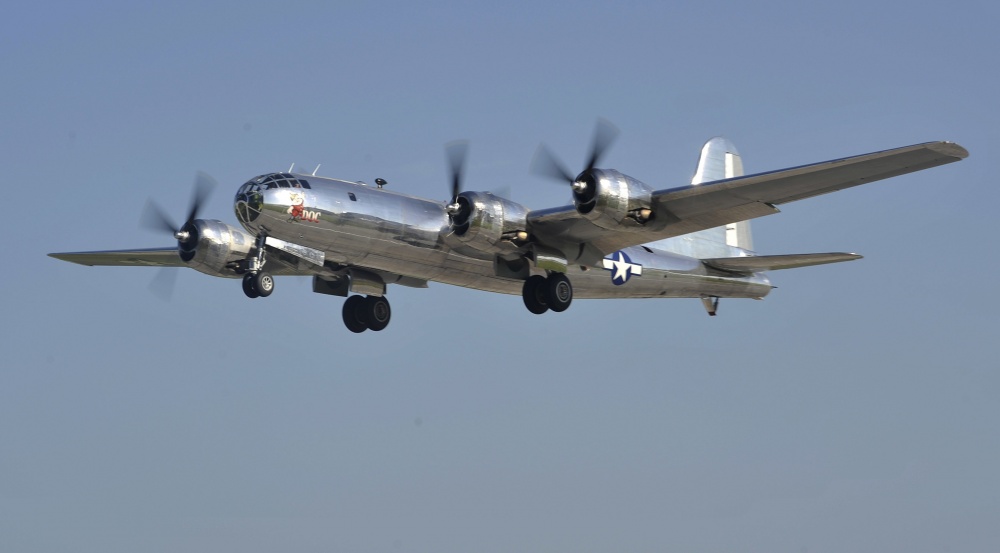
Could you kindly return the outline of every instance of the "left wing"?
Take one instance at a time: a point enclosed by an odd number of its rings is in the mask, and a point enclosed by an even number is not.
[[[793,254],[762,256],[754,256],[702,259],[703,263],[711,267],[727,271],[742,273],[753,273],[757,272],[796,268],[862,259],[861,255],[850,253],[809,253],[807,254]]]
[[[915,145],[770,172],[657,191],[653,193],[651,205],[655,218],[643,227],[608,230],[595,226],[581,216],[573,206],[533,211],[528,214],[528,231],[543,244],[560,249],[565,253],[578,253],[575,258],[594,257],[598,259],[622,248],[686,234],[780,212],[775,206],[840,190],[961,160],[969,155],[961,145],[950,142],[929,142]]]

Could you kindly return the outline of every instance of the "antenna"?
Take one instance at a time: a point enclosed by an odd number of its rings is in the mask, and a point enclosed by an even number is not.
[[[293,162],[287,172],[290,173],[293,171],[295,163]]]
[[[316,176],[316,174],[321,165],[322,164],[318,164],[312,173],[311,176]]]

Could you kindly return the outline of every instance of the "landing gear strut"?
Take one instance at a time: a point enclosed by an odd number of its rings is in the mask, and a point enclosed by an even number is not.
[[[390,321],[391,311],[388,300],[382,296],[364,296],[357,295],[349,297],[344,303],[342,314],[345,325],[351,332],[360,333],[366,330],[380,331],[386,328]]]
[[[547,278],[540,275],[534,275],[525,280],[522,290],[522,295],[526,309],[535,314],[542,314],[551,309],[554,313],[564,311],[570,306],[573,296],[573,288],[568,278],[562,273],[553,272]]]
[[[249,258],[245,260],[247,272],[243,277],[242,287],[245,294],[248,298],[266,297],[272,294],[274,287],[274,280],[272,275],[262,270],[266,260],[265,255],[266,250],[265,245],[266,236],[262,233],[258,235],[256,242],[257,254],[253,257]]]

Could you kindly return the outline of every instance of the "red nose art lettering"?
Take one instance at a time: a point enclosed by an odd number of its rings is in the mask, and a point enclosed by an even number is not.
[[[287,211],[290,216],[290,220],[295,221],[318,222],[320,215],[318,211],[306,209],[304,205],[305,198],[303,194],[294,193],[290,195],[291,205]]]

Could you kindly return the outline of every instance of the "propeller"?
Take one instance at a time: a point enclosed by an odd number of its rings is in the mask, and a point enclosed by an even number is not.
[[[161,300],[170,303],[176,286],[176,280],[180,269],[175,267],[162,267],[148,284],[147,288],[152,294]]]
[[[187,217],[183,225],[177,226],[173,219],[153,200],[148,201],[140,222],[145,227],[155,231],[169,231],[179,243],[186,244],[191,237],[191,226],[216,185],[216,180],[206,173],[199,171],[196,175],[192,196]]]
[[[446,154],[451,180],[451,196],[453,204],[448,207],[451,208],[461,191],[461,187],[464,170],[465,161],[467,156],[469,143],[465,140],[459,140],[448,143],[445,147]]]
[[[193,242],[198,242],[193,223],[216,185],[216,181],[206,173],[199,171],[196,175],[192,197],[185,222],[182,226],[177,226],[173,219],[155,202],[150,199],[147,204],[140,220],[141,225],[149,229],[160,232],[169,232],[178,242],[180,250],[188,250],[187,246]],[[157,274],[150,283],[148,287],[151,292],[159,298],[165,301],[170,301],[176,284],[177,268],[164,267]]]
[[[451,218],[454,226],[462,226],[468,222],[470,208],[468,204],[459,201],[459,195],[462,191],[462,182],[469,144],[468,140],[459,140],[448,143],[445,148],[451,182],[451,203],[446,206],[446,210]]]
[[[586,183],[574,176],[566,167],[551,151],[547,146],[541,143],[532,161],[530,169],[532,173],[562,182],[568,182],[573,188],[575,192],[581,193],[586,191]],[[586,166],[580,175],[594,169],[599,161],[610,147],[620,132],[618,128],[606,119],[598,118],[596,125]]]

